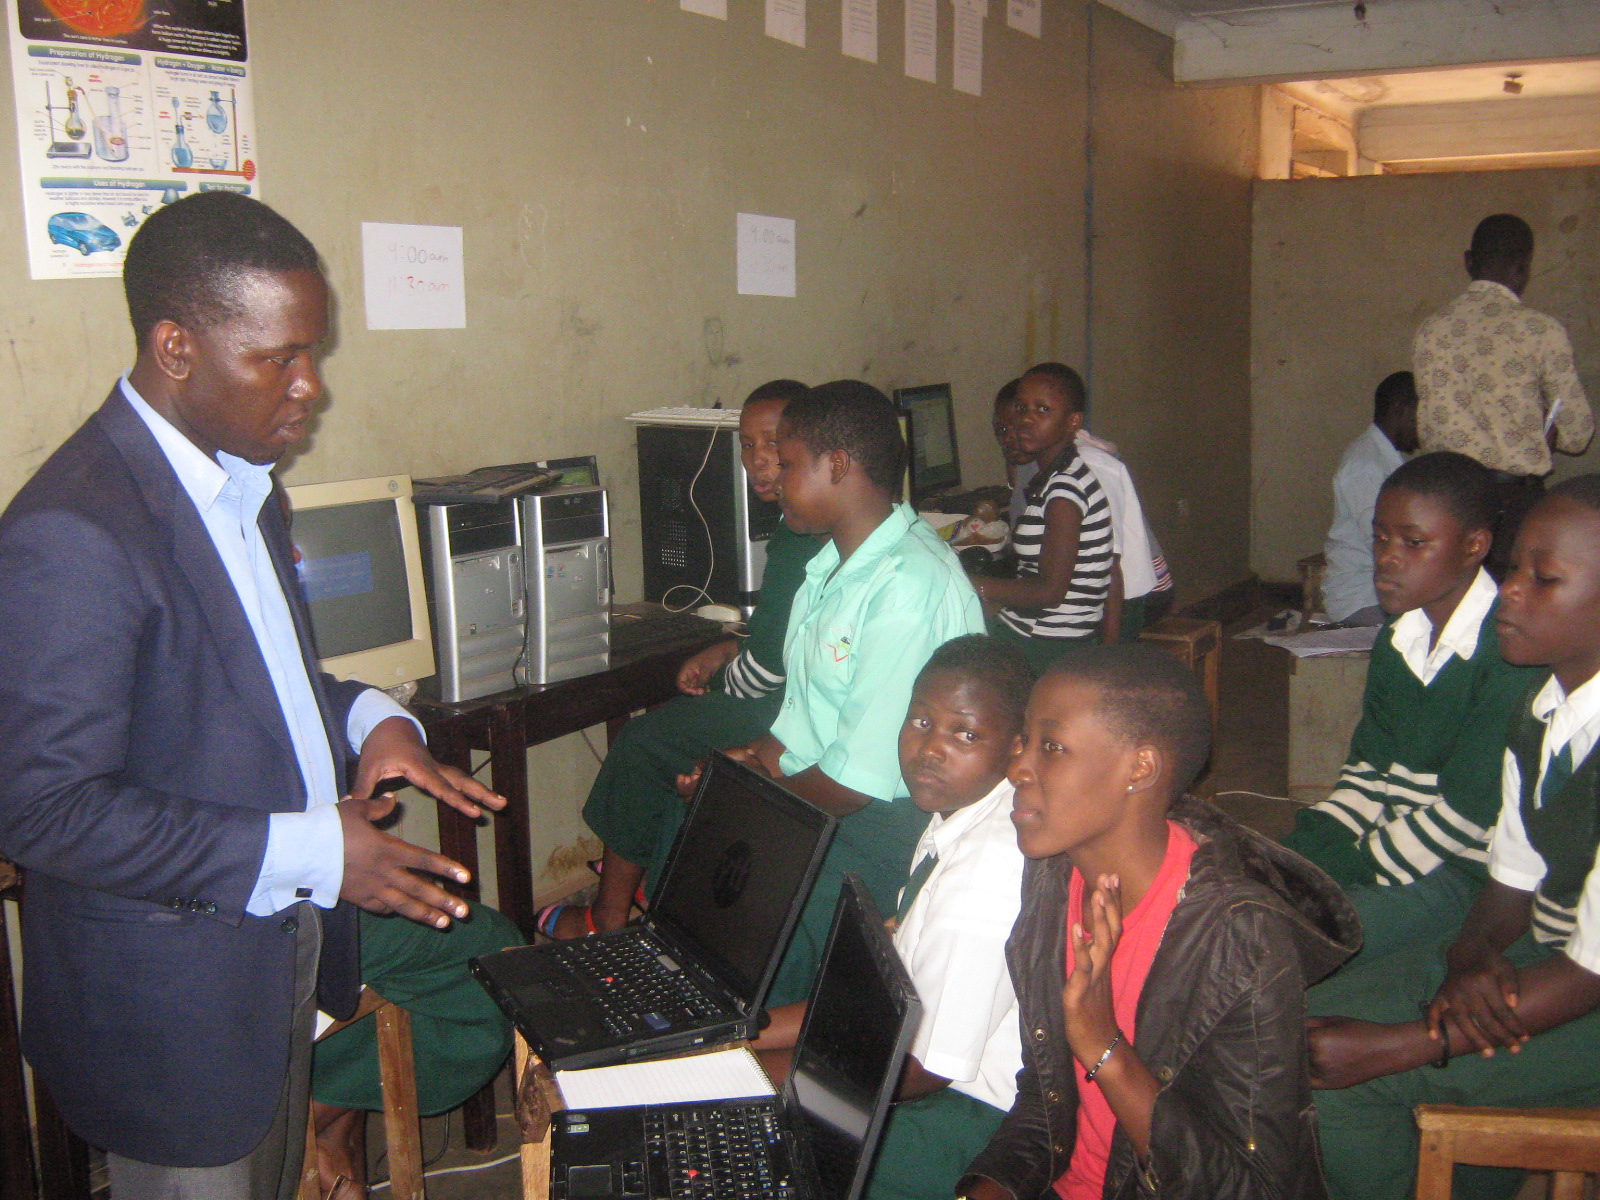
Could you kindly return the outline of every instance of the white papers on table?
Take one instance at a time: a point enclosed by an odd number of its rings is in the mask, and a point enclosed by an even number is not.
[[[937,0],[904,0],[904,71],[906,76],[932,83],[936,82],[937,42]]]
[[[795,220],[786,218],[738,212],[736,230],[737,241],[736,260],[737,290],[738,294],[790,297],[796,296],[795,237]]]
[[[1369,626],[1350,628],[1332,628],[1292,634],[1270,635],[1262,639],[1269,644],[1285,648],[1297,658],[1304,658],[1340,654],[1370,652],[1383,626]]]
[[[749,1048],[740,1048],[673,1059],[556,1073],[555,1078],[568,1109],[577,1110],[673,1103],[692,1103],[773,1095],[774,1089]]]
[[[953,67],[953,82],[955,89],[975,96],[982,95],[983,23],[987,8],[987,0],[951,0],[955,9],[952,59]]]
[[[362,235],[366,318],[368,330],[462,328],[466,327],[462,227],[448,226],[362,223]]]
[[[841,46],[843,54],[873,63],[878,62],[878,0],[843,0],[841,7]]]
[[[727,20],[727,0],[680,0],[680,8],[687,12],[723,20]]]
[[[765,35],[802,48],[806,47],[806,0],[765,0]]]
[[[1006,0],[1007,15],[1007,24],[1012,28],[1036,38],[1042,37],[1042,0]]]

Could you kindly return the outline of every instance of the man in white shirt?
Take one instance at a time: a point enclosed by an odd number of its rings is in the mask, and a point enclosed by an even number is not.
[[[1346,448],[1333,480],[1334,515],[1324,546],[1325,567],[1323,593],[1327,613],[1334,621],[1353,626],[1381,625],[1386,618],[1373,586],[1373,517],[1378,494],[1384,482],[1418,446],[1417,422],[1418,400],[1413,373],[1401,370],[1386,377],[1375,390],[1373,422]]]

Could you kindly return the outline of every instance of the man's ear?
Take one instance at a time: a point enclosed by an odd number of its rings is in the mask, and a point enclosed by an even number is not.
[[[153,327],[148,337],[148,346],[152,357],[161,372],[175,381],[182,381],[188,378],[196,349],[192,335],[184,327],[169,319],[162,319]]]
[[[1152,744],[1143,744],[1136,747],[1133,766],[1128,776],[1128,789],[1129,793],[1147,790],[1152,787],[1159,781],[1165,765],[1164,756],[1160,748]]]
[[[849,472],[854,459],[847,450],[839,448],[830,451],[828,456],[829,462],[830,482],[835,485],[840,484]]]

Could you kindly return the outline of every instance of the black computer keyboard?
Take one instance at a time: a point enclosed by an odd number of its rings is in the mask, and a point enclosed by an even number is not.
[[[593,996],[608,1030],[617,1036],[645,1036],[717,1016],[728,1011],[705,994],[692,977],[642,938],[578,939],[561,944],[566,958],[594,988]]]
[[[650,1109],[644,1119],[650,1178],[668,1182],[672,1200],[792,1200],[798,1195],[789,1157],[782,1145],[775,1101],[758,1101],[723,1107],[699,1107],[675,1110]]]
[[[635,654],[656,646],[720,633],[723,627],[718,623],[687,612],[674,613],[663,610],[642,616],[614,614],[610,624],[611,653],[614,658]]]

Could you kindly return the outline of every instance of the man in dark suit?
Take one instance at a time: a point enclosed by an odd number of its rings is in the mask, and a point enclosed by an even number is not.
[[[468,910],[427,876],[466,881],[462,866],[375,829],[394,798],[366,799],[381,780],[400,776],[472,816],[504,802],[465,775],[432,760],[414,722],[380,692],[319,675],[270,467],[303,437],[323,391],[315,360],[328,331],[328,290],[310,242],[260,202],[220,191],[187,198],[153,214],[130,243],[123,280],[138,346],[136,364],[99,409],[40,469],[0,518],[0,850],[26,868],[24,1050],[73,1129],[109,1152],[114,1200],[291,1198],[303,1152],[312,1023],[316,1008],[348,1016],[360,985],[355,906],[444,928]]]

